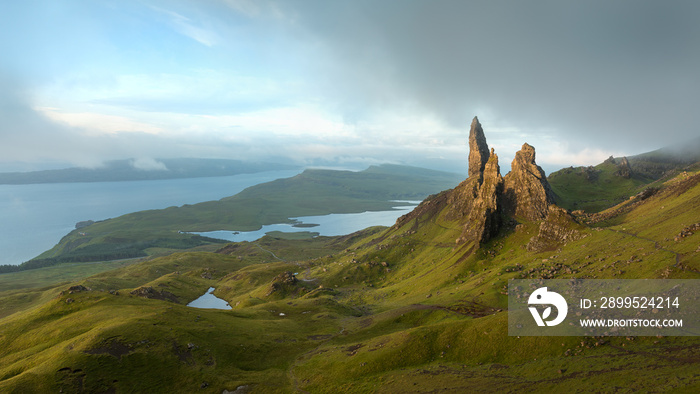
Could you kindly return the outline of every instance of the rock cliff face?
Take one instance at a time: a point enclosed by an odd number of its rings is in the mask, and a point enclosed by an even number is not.
[[[476,177],[480,177],[489,158],[489,150],[482,127],[477,117],[474,118],[471,124],[469,139],[469,149],[470,147],[468,162],[468,178]]]
[[[511,166],[511,171],[504,179],[504,186],[505,192],[503,197],[506,213],[511,216],[520,217],[529,220],[541,220],[547,216],[549,206],[554,202],[553,193],[546,178],[544,171],[535,162],[535,148],[526,143],[516,154]]]
[[[505,220],[513,217],[531,221],[545,219],[554,200],[553,193],[549,185],[544,172],[535,162],[535,148],[525,142],[522,147],[516,154],[511,166],[511,171],[505,177],[501,177],[498,157],[493,150],[484,152],[487,147],[483,129],[475,117],[470,129],[469,178],[453,191],[453,209],[462,213],[467,218],[461,236],[456,240],[457,244],[473,241],[481,244],[496,236]]]
[[[500,168],[498,162],[498,157],[492,150],[481,174],[482,181],[478,189],[476,197],[473,201],[468,220],[463,231],[462,236],[456,241],[459,243],[470,240],[473,240],[479,243],[484,243],[497,234],[501,226],[501,205],[499,202],[503,187],[503,179],[500,173]]]
[[[615,175],[620,176],[626,179],[627,179],[631,178],[632,174],[632,170],[630,166],[630,164],[627,158],[623,157],[618,165],[618,171],[615,172]]]

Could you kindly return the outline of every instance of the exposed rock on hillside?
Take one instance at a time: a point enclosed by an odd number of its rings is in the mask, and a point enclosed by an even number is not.
[[[287,271],[276,276],[272,281],[265,296],[268,297],[276,293],[281,296],[298,293],[301,289],[297,287],[298,280],[293,272]]]
[[[553,250],[565,243],[573,241],[581,238],[581,234],[579,230],[583,228],[566,210],[550,204],[546,218],[540,225],[538,234],[531,238],[526,247],[529,251],[539,252],[547,250]]]
[[[62,296],[66,294],[71,294],[80,292],[84,292],[91,291],[91,288],[88,288],[82,285],[74,285],[76,286],[72,286],[68,289],[60,292],[60,296]]]
[[[700,231],[700,222],[687,226],[679,233],[679,234],[674,237],[674,241],[679,242],[683,240],[685,238],[693,235],[695,232]]]
[[[623,157],[620,162],[618,166],[619,170],[615,172],[615,175],[623,177],[623,178],[628,179],[632,176],[632,172],[629,161],[626,157]]]
[[[504,177],[504,207],[507,214],[531,220],[541,220],[547,216],[549,205],[554,202],[554,197],[544,172],[535,162],[535,148],[526,143],[516,154],[511,166],[511,172]]]
[[[150,286],[144,286],[133,290],[129,294],[141,297],[151,299],[165,300],[170,302],[179,303],[178,298],[174,294],[164,290],[160,291],[156,290]]]

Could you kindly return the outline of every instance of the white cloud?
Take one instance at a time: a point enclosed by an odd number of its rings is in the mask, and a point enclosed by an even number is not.
[[[87,112],[71,113],[73,112],[63,112],[59,109],[48,107],[36,107],[35,110],[39,112],[51,120],[57,123],[80,128],[85,130],[87,134],[114,134],[124,132],[138,132],[150,134],[159,134],[165,132],[162,128],[146,123],[138,121],[122,116],[103,114],[99,113]]]
[[[583,166],[596,165],[600,163],[610,156],[620,156],[609,150],[585,148],[577,150],[573,149],[565,144],[555,143],[550,145],[545,145],[541,148],[537,149],[538,161],[552,165],[565,166]]]
[[[177,32],[194,40],[206,46],[211,47],[220,42],[220,38],[218,34],[212,30],[200,26],[196,26],[192,20],[176,12],[153,6],[151,6],[152,9],[160,13],[168,16],[169,20],[173,27]]]

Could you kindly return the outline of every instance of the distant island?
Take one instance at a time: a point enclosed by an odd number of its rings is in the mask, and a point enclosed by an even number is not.
[[[94,168],[83,168],[77,167],[62,169],[22,172],[12,172],[0,173],[0,184],[29,184],[52,183],[95,182],[106,182],[172,179],[227,176],[268,171],[297,169],[299,166],[265,162],[249,162],[237,160],[222,159],[177,158],[175,159],[132,159],[108,161],[102,167]]]

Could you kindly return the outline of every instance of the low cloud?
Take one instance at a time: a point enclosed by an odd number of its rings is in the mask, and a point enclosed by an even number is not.
[[[139,158],[131,161],[130,163],[132,167],[138,170],[147,171],[167,171],[168,169],[165,164],[152,158]]]
[[[101,133],[112,134],[124,132],[138,132],[150,134],[158,134],[165,131],[161,128],[147,123],[134,120],[124,116],[112,115],[93,112],[83,112],[77,113],[65,112],[55,108],[38,107],[34,109],[53,121],[73,127],[81,128],[87,133]]]

